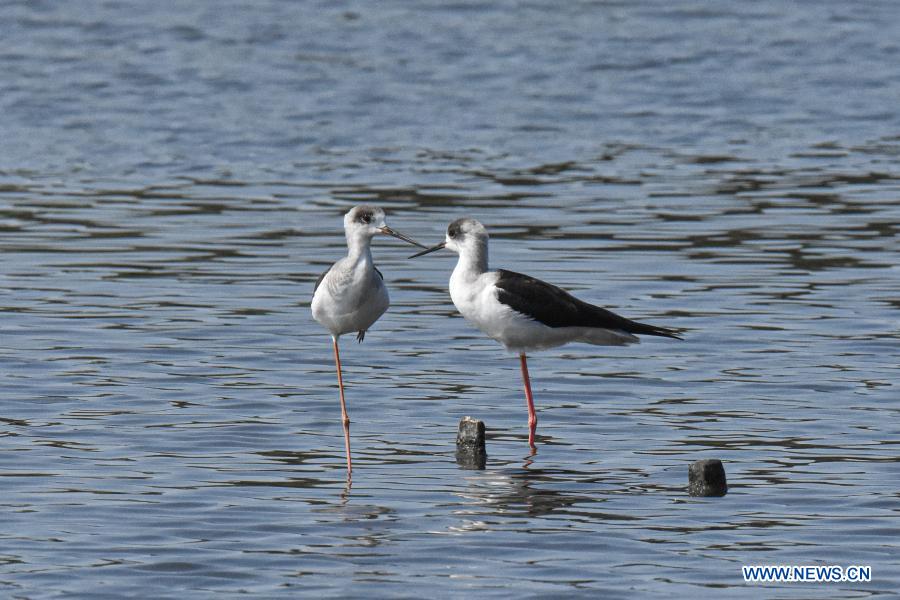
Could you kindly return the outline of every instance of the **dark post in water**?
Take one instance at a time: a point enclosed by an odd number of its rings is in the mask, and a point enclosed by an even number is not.
[[[725,471],[721,460],[717,459],[707,459],[696,461],[689,466],[689,477],[688,494],[691,496],[701,496],[705,497],[720,496],[724,496],[727,491],[727,485]]]
[[[466,415],[460,421],[458,429],[456,459],[460,467],[467,469],[484,469],[486,465],[485,426],[483,422]]]

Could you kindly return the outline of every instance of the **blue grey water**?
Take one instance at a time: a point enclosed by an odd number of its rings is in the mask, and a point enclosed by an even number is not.
[[[737,598],[888,597],[900,589],[900,270],[900,7],[894,2],[436,2],[166,2],[37,0],[0,3],[0,593],[7,598],[452,597],[549,597],[665,598],[707,593]],[[411,248],[392,238],[376,239],[374,251],[394,303],[361,344],[344,337],[343,357],[356,466],[352,488],[346,489],[339,407],[329,336],[310,318],[309,303],[316,276],[343,253],[342,213],[363,201],[385,207],[391,225],[431,245],[459,215],[475,216],[490,228],[492,265],[534,274],[630,317],[684,330],[685,342],[652,338],[626,349],[573,345],[532,356],[530,363],[540,421],[538,454],[528,457],[526,413],[516,359],[459,318],[445,289],[455,258],[449,252],[407,261]],[[762,564],[870,565],[872,582],[746,584],[740,566]],[[466,414],[488,423],[487,468],[467,470],[455,463],[455,424]],[[724,460],[731,488],[725,498],[697,499],[685,495],[688,464],[704,457]]]

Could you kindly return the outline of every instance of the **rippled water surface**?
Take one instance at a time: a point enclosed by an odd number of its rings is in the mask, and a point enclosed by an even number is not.
[[[900,586],[898,229],[900,225],[900,10],[891,2],[832,3],[479,2],[273,3],[4,2],[0,61],[0,482],[0,594],[9,598],[258,597],[683,597],[691,594],[778,598],[891,596]],[[431,245],[454,218],[470,214],[489,226],[492,265],[531,273],[632,318],[683,329],[685,342],[653,338],[625,349],[574,345],[530,357],[539,420],[538,454],[528,457],[526,415],[516,359],[460,319],[445,290],[455,257],[449,253],[407,260],[411,248],[392,238],[376,239],[374,253],[391,291],[393,306],[359,345],[348,335],[341,345],[355,459],[353,487],[346,486],[337,390],[329,338],[309,314],[314,279],[345,251],[340,219],[349,206],[366,201],[387,208],[391,226]],[[871,565],[872,582],[745,584],[739,567],[750,564]],[[489,454],[485,470],[465,469],[455,461],[456,424],[466,414],[487,422]],[[688,498],[687,466],[699,458],[722,458],[731,486],[725,498]]]

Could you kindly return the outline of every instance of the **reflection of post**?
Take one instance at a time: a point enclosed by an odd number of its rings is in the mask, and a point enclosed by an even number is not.
[[[533,518],[558,512],[570,519],[578,520],[585,516],[584,507],[604,500],[595,494],[583,495],[568,491],[573,487],[580,488],[585,485],[592,488],[597,481],[596,471],[584,472],[559,468],[545,469],[535,466],[528,457],[520,470],[510,464],[506,466],[495,465],[481,473],[464,476],[468,485],[464,493],[460,494],[466,509],[459,512],[468,519],[463,528],[492,528],[485,524],[493,521],[486,516]],[[580,505],[577,509],[566,510],[575,505]]]
[[[459,466],[465,469],[485,469],[486,464],[485,431],[484,423],[469,416],[461,418],[458,429],[456,459]]]

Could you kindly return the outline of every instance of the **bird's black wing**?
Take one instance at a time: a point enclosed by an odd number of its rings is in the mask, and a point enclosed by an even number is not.
[[[578,299],[559,287],[529,276],[505,270],[499,270],[496,285],[499,289],[498,300],[513,309],[549,327],[592,327],[623,331],[634,334],[651,335],[681,339],[674,330],[636,322],[620,316],[608,310],[590,304]]]
[[[373,266],[374,269],[377,274],[378,274],[382,281],[384,280],[383,274],[381,272],[378,268]]]

